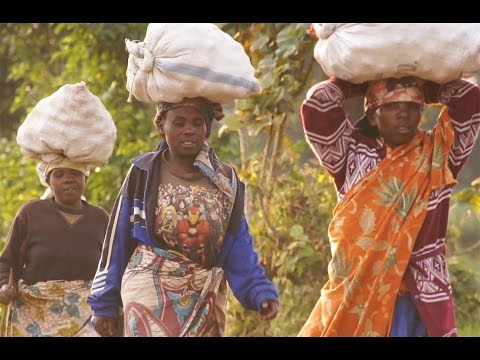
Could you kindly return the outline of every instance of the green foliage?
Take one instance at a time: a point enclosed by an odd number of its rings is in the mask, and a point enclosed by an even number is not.
[[[137,103],[126,103],[128,96],[125,73],[128,56],[124,46],[124,38],[143,39],[146,29],[146,24],[7,24],[0,28],[0,34],[3,38],[2,46],[9,51],[4,52],[8,57],[9,75],[1,79],[10,89],[15,84],[15,89],[8,110],[17,117],[15,124],[4,129],[6,138],[14,138],[16,129],[38,101],[54,92],[63,84],[85,81],[93,93],[99,96],[111,114],[117,126],[117,140],[115,150],[109,164],[97,169],[89,178],[86,193],[87,197],[91,202],[110,209],[130,164],[130,160],[139,154],[152,149],[158,140],[152,121],[155,110],[154,106]],[[9,219],[15,212],[7,212],[5,216]]]
[[[221,134],[219,132],[220,125],[216,125],[213,129],[208,141],[211,146],[215,149],[215,152],[231,165],[237,168],[241,167],[240,158],[238,152],[239,145],[239,141],[238,137],[236,133],[228,132]]]
[[[472,187],[468,187],[455,194],[452,198],[454,202],[451,206],[447,238],[448,252],[449,256],[448,261],[453,290],[457,323],[460,335],[468,336],[480,334],[480,294],[480,237],[478,231],[480,227],[480,182],[474,180]]]
[[[256,24],[229,24],[222,29],[232,35],[236,40],[241,42],[249,55],[257,71],[256,75],[261,84],[261,90],[259,94],[237,102],[236,115],[240,121],[250,126],[249,131],[250,135],[254,135],[261,129],[279,120],[278,116],[282,114],[298,113],[298,96],[302,96],[306,80],[314,80],[309,77],[314,62],[313,57],[304,55],[308,53],[313,53],[314,40],[306,33],[308,24]]]
[[[258,211],[249,219],[257,250],[268,274],[279,288],[281,309],[277,318],[269,323],[258,323],[258,314],[245,310],[235,301],[229,302],[228,334],[238,336],[295,336],[307,318],[320,295],[320,291],[327,279],[327,264],[331,257],[327,234],[327,230],[336,198],[332,182],[325,172],[316,163],[314,168],[307,163],[301,166],[295,165],[278,179],[276,189],[271,199],[269,217],[276,227],[270,227],[264,213]]]
[[[470,329],[477,324],[477,330],[480,330],[478,326],[480,322],[480,267],[477,260],[473,260],[470,256],[455,257],[449,258],[449,268],[453,289],[453,294],[455,305],[455,309],[457,325],[460,330],[465,329]],[[475,334],[478,336],[478,332]]]
[[[314,168],[304,162],[311,154],[305,142],[298,111],[306,91],[315,81],[313,74],[314,62],[313,57],[304,55],[313,53],[314,39],[307,35],[308,24],[228,24],[222,28],[243,44],[257,71],[256,75],[262,86],[259,94],[237,102],[235,116],[229,117],[221,129],[222,133],[238,132],[240,140],[241,177],[247,184],[247,213],[252,233],[255,239],[256,249],[267,272],[280,289],[281,311],[276,319],[269,323],[259,323],[256,313],[244,310],[237,302],[230,301],[228,330],[229,335],[269,336],[296,335],[305,321],[319,296],[321,288],[326,280],[326,268],[330,254],[326,233],[330,217],[336,198],[330,179],[320,168],[316,159]]]
[[[3,166],[0,166],[0,193],[2,197],[0,216],[0,252],[4,246],[3,238],[7,234],[12,221],[13,217],[23,204],[30,200],[40,197],[45,189],[40,183],[35,168],[35,162],[21,155],[19,148],[15,141],[2,138],[0,141],[0,162]]]

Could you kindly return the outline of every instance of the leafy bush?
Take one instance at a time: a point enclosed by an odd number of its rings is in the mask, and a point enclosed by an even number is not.
[[[333,208],[336,202],[336,195],[329,177],[319,166],[313,167],[307,163],[301,166],[294,166],[277,179],[278,186],[272,195],[267,215],[275,225],[275,230],[266,226],[265,215],[258,206],[250,218],[251,231],[254,237],[257,251],[268,274],[279,288],[281,309],[277,318],[269,323],[259,322],[256,313],[244,310],[234,298],[230,295],[227,331],[229,335],[240,336],[295,336],[303,325],[309,315],[320,295],[320,291],[327,279],[327,264],[331,257],[327,235],[327,231]],[[255,198],[255,189],[247,188],[252,191]]]

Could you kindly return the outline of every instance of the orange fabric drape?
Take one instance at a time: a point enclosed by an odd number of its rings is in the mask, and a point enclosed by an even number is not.
[[[328,231],[332,255],[328,268],[329,279],[321,291],[321,295],[311,314],[300,332],[298,336],[387,336],[398,291],[414,245],[415,240],[426,216],[428,202],[431,191],[444,185],[456,183],[448,166],[448,155],[454,140],[453,128],[447,110],[444,108],[434,129],[430,134],[419,129],[414,139],[408,144],[397,147],[389,152],[385,158],[337,204]]]

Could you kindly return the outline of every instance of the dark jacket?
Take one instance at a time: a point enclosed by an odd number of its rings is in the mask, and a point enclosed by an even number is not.
[[[134,250],[139,243],[160,248],[160,244],[153,232],[156,197],[150,195],[159,187],[161,148],[159,150],[141,155],[135,159],[128,173],[112,210],[102,251],[102,256],[92,286],[92,292],[87,301],[96,316],[116,316],[121,305],[120,290],[122,277],[127,264]],[[253,247],[253,240],[244,213],[244,197],[245,187],[232,169],[231,183],[236,185],[236,196],[228,226],[216,265],[220,267],[225,271],[227,280],[235,296],[246,309],[259,310],[262,302],[268,300],[278,300],[278,293],[274,284],[266,277],[264,269],[259,263],[258,257]]]

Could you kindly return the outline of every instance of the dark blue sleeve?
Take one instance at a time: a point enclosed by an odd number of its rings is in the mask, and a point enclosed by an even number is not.
[[[225,241],[234,243],[226,256],[225,262],[223,267],[226,274],[227,280],[235,296],[245,308],[260,311],[261,303],[267,300],[273,300],[278,302],[278,292],[276,287],[266,275],[264,270],[260,263],[253,246],[253,238],[249,230],[248,224],[244,216],[242,216],[239,228],[234,235],[227,235]],[[233,239],[227,239],[229,237],[233,237]]]
[[[129,182],[126,180],[116,199],[111,215],[103,245],[102,253],[97,271],[92,284],[91,293],[87,298],[87,302],[91,308],[94,315],[114,317],[118,316],[120,306],[122,306],[120,293],[121,287],[121,281],[128,262],[136,246],[136,242],[131,235],[131,223],[130,219],[134,210],[130,200],[127,197],[128,192],[125,185]]]

